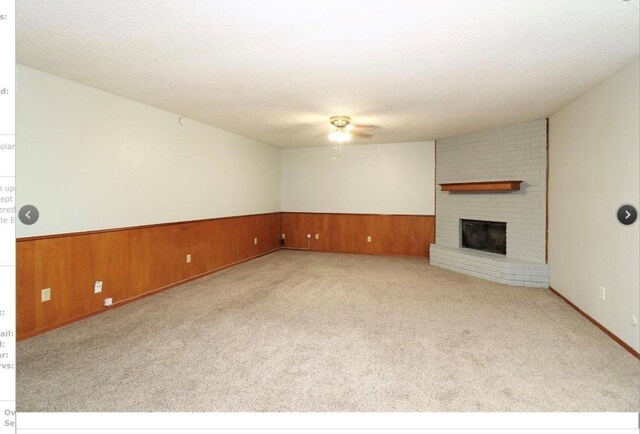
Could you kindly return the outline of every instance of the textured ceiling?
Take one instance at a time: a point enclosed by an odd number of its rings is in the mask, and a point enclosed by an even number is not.
[[[21,0],[17,2],[17,58],[20,63],[284,148],[327,144],[326,138],[311,138],[327,130],[330,115],[349,114],[356,123],[380,125],[372,139],[357,139],[355,144],[431,140],[547,116],[639,56],[639,1],[609,0],[401,1],[350,0],[343,2],[286,0],[274,1],[145,0],[74,1],[68,0]]]

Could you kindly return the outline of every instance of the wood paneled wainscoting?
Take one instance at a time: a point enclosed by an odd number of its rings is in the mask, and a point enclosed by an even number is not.
[[[391,215],[357,214],[307,213],[282,212],[282,232],[285,236],[284,247],[289,248],[332,252],[406,256],[429,257],[429,245],[435,241],[435,216],[427,215]]]
[[[103,306],[105,298],[112,298],[115,306],[158,291],[280,248],[280,213],[274,213],[145,226],[131,228],[17,239],[17,339],[23,339],[112,308]],[[41,289],[51,288],[51,301],[41,302]],[[94,295],[94,283],[99,280],[103,282],[103,291]],[[192,255],[190,264],[185,258],[188,254]]]

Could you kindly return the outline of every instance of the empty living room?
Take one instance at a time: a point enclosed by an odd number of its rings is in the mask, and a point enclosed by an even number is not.
[[[13,318],[0,339],[12,351],[10,408],[4,415],[25,432],[114,432],[135,427],[170,433],[191,429],[265,430],[348,430],[395,433],[398,429],[575,429],[636,431],[640,406],[640,233],[637,213],[640,203],[639,1],[427,0],[325,2],[284,0],[250,1],[74,1],[21,0],[0,13],[15,24],[15,77],[3,102],[15,103],[15,131],[2,131],[2,159],[15,159],[15,178],[0,172],[2,192],[16,218],[7,247],[15,257],[10,269]]]

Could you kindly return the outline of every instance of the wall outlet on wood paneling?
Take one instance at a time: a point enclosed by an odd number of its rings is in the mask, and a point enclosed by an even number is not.
[[[320,236],[319,238],[319,234],[315,234],[315,239],[318,240],[319,240]]]
[[[41,302],[51,301],[51,288],[46,288],[41,290]]]
[[[102,291],[103,286],[103,282],[101,281],[96,281],[94,285],[94,293],[101,293]]]
[[[372,242],[372,236],[367,236],[367,242],[370,243]]]
[[[113,302],[112,298],[105,298],[104,302],[104,306],[106,306],[107,307],[112,305],[113,303]]]
[[[286,237],[284,233],[281,234],[281,238],[283,241]]]
[[[257,245],[258,243],[258,238],[254,238],[254,245]]]
[[[186,257],[186,263],[190,263],[192,258],[191,259],[191,254],[187,254]]]

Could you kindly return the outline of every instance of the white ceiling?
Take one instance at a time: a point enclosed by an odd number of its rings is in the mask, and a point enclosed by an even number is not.
[[[373,139],[357,139],[355,144],[431,140],[547,116],[639,56],[639,0],[506,0],[502,1],[352,0],[342,2],[285,0],[225,1],[195,0],[99,1],[21,0],[17,2],[17,59],[20,63],[284,148],[327,144],[326,139],[311,137],[327,130],[330,115],[349,114],[356,123],[379,124]]]

